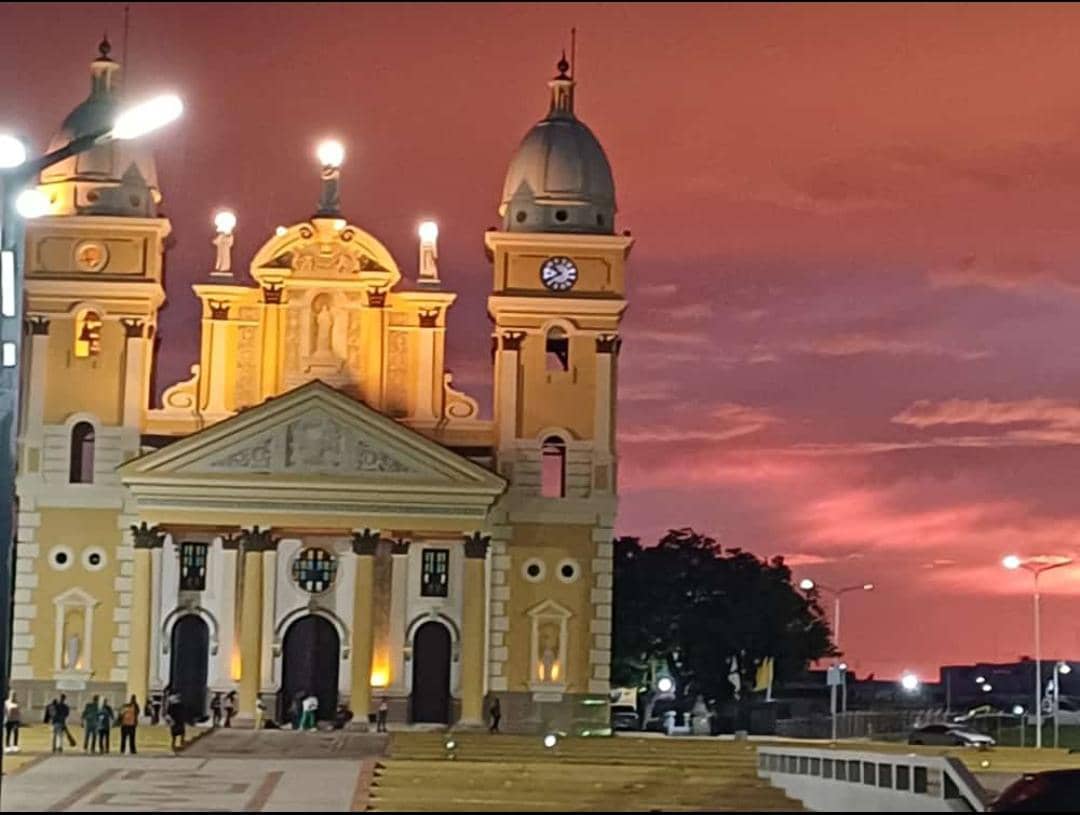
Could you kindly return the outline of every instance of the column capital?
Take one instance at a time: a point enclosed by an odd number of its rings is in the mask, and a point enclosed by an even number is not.
[[[391,556],[403,556],[407,555],[411,542],[404,538],[398,538],[398,539],[391,541]]]
[[[164,543],[165,534],[158,525],[150,526],[144,521],[137,525],[131,525],[129,528],[133,538],[135,549],[148,549],[161,548]]]
[[[221,536],[223,549],[232,550],[239,549],[242,553],[255,552],[262,552],[276,549],[281,539],[273,536],[270,528],[262,529],[256,525],[249,529],[241,529],[238,533],[228,532]]]
[[[618,355],[621,348],[622,338],[617,334],[601,334],[596,337],[596,349],[598,353],[612,354]]]
[[[475,559],[481,559],[485,558],[492,538],[488,535],[484,535],[478,531],[464,537],[465,554],[466,558]]]
[[[30,315],[25,319],[24,324],[26,333],[35,336],[48,335],[50,322],[49,318],[43,315]]]
[[[215,300],[209,300],[208,303],[212,320],[228,320],[229,312],[229,304],[227,301]]]
[[[143,338],[145,321],[135,318],[122,318],[121,322],[124,326],[126,338]]]
[[[387,293],[387,289],[380,289],[376,287],[368,288],[367,297],[367,306],[374,308],[381,308],[385,306]]]
[[[264,303],[270,305],[281,305],[283,297],[283,284],[279,283],[268,283],[262,287],[263,299]]]
[[[502,350],[511,351],[520,351],[522,343],[527,335],[526,331],[504,331],[501,336],[501,346]]]
[[[421,309],[418,313],[420,327],[425,328],[433,328],[437,327],[438,320],[440,313],[440,308]]]
[[[352,544],[353,552],[359,556],[374,556],[376,552],[376,548],[381,538],[379,531],[366,528],[361,531],[354,531],[352,538]]]

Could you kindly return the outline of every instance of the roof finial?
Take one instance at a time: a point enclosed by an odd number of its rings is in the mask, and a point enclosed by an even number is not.
[[[566,56],[565,49],[563,49],[561,58],[557,64],[557,68],[559,71],[558,79],[569,79],[567,72],[570,68],[570,63],[567,61]]]
[[[99,51],[99,60],[108,60],[110,59],[109,55],[111,51],[112,47],[109,41],[107,31],[103,35],[102,41],[100,42],[98,47]]]

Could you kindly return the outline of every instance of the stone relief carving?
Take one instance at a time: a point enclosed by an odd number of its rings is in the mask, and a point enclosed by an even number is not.
[[[389,331],[388,336],[387,379],[387,408],[391,415],[398,416],[403,416],[407,414],[408,374],[408,339],[404,331]]]
[[[294,374],[299,370],[300,322],[300,307],[290,306],[287,310],[285,333],[285,373]]]
[[[270,469],[273,437],[266,437],[254,445],[231,452],[220,458],[210,462],[211,469],[235,470],[256,470],[265,471]]]
[[[259,380],[259,351],[257,342],[259,329],[258,325],[241,325],[238,330],[237,375],[235,386],[235,399],[238,407],[248,406],[259,402],[258,384]],[[258,309],[240,309],[240,318],[246,320],[258,320]]]

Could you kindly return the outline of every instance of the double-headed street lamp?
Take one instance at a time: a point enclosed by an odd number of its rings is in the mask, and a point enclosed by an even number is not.
[[[0,698],[7,699],[10,674],[12,583],[15,540],[15,434],[18,405],[18,384],[19,346],[22,330],[22,220],[47,215],[50,209],[49,198],[34,187],[40,173],[49,167],[108,142],[138,138],[176,120],[184,110],[180,98],[169,93],[123,109],[108,127],[78,136],[60,148],[37,158],[30,158],[24,144],[12,135],[0,132]]]
[[[876,586],[870,582],[838,588],[833,588],[816,582],[808,577],[800,580],[799,587],[807,593],[816,589],[832,595],[834,599],[833,628],[833,637],[834,643],[839,649],[840,641],[841,598],[844,594],[857,591],[872,591]],[[842,696],[842,709],[845,713],[847,706],[846,679],[846,666],[843,671]]]
[[[1009,570],[1023,569],[1031,573],[1033,578],[1034,629],[1035,645],[1035,703],[1036,725],[1036,748],[1042,748],[1042,694],[1040,605],[1039,575],[1044,572],[1069,565],[1074,561],[1067,557],[1041,555],[1025,559],[1013,554],[1002,558],[1002,565]],[[1055,688],[1057,679],[1055,671]]]

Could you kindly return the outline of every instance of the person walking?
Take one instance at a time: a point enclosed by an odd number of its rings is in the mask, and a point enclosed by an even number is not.
[[[381,733],[387,732],[388,705],[388,701],[386,697],[383,697],[377,710],[376,726],[376,732]]]
[[[492,704],[489,711],[491,720],[489,731],[492,734],[499,734],[499,725],[501,718],[501,706],[499,697],[494,697]]]
[[[212,728],[216,728],[221,725],[222,713],[222,694],[219,692],[214,692],[210,705],[212,716]]]
[[[224,705],[225,716],[224,727],[231,728],[231,722],[236,713],[238,703],[237,694],[234,689],[226,695]]]
[[[97,736],[98,752],[103,754],[110,752],[110,732],[115,720],[115,714],[107,699],[103,699],[102,703],[99,709],[97,723]]]
[[[175,752],[184,746],[186,719],[186,712],[179,694],[173,693],[167,698],[166,717],[170,726],[171,748]]]
[[[5,736],[4,747],[4,753],[16,753],[20,751],[19,744],[19,729],[21,725],[21,713],[15,691],[11,691],[4,705],[4,732]]]
[[[314,730],[316,727],[316,714],[319,703],[317,698],[313,695],[308,695],[302,702],[302,710],[300,726],[300,730]]]
[[[120,710],[119,721],[121,731],[120,748],[121,753],[126,752],[125,748],[129,747],[131,755],[136,755],[136,748],[135,737],[140,711],[136,696],[132,695],[128,703],[124,704]]]
[[[94,695],[91,701],[84,706],[81,716],[81,721],[84,732],[84,752],[95,753],[97,748],[98,718],[100,706],[99,701],[99,696]]]
[[[70,714],[70,709],[66,702],[66,695],[61,694],[59,698],[51,701],[46,710],[46,720],[52,727],[52,735],[51,750],[55,753],[63,751],[65,736],[71,746],[75,746],[75,741],[67,728],[67,720]]]

